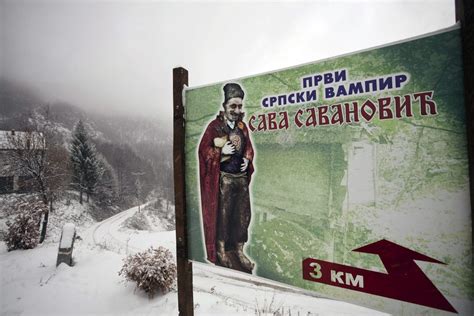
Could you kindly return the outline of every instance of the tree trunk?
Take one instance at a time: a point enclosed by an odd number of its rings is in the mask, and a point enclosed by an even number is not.
[[[87,198],[86,202],[89,203],[89,193],[86,193]]]
[[[48,205],[48,196],[47,196],[45,183],[43,181],[42,177],[38,176],[37,178],[38,184],[39,182],[41,197],[42,199],[45,204]]]
[[[83,202],[83,192],[82,188],[80,188],[80,192],[78,193],[80,193],[79,197],[79,201],[82,206]]]
[[[52,206],[52,201],[50,201],[50,210],[47,211],[48,212],[45,212],[42,224],[42,226],[41,230],[39,243],[42,243],[45,239],[47,227],[49,215],[49,211],[50,213]]]

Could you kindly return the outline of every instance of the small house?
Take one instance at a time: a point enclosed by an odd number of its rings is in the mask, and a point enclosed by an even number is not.
[[[19,166],[21,165],[15,163],[15,157],[14,153],[19,150],[44,150],[45,146],[37,146],[39,141],[44,142],[42,134],[37,132],[25,132],[12,130],[10,131],[0,131],[0,194],[33,192],[33,186],[31,183],[31,177]]]

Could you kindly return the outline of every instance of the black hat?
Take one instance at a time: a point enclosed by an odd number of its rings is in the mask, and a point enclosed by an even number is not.
[[[226,103],[229,99],[237,97],[243,99],[245,94],[240,85],[236,83],[228,83],[223,87],[224,93],[224,103]]]

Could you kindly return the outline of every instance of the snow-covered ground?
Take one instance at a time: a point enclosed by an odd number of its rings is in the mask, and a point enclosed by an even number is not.
[[[126,281],[117,274],[122,266],[122,260],[129,254],[146,249],[150,246],[163,246],[175,253],[175,231],[141,231],[129,229],[123,223],[138,211],[135,207],[88,227],[89,220],[78,226],[77,233],[83,239],[75,241],[73,257],[75,264],[72,268],[64,264],[55,268],[58,246],[58,241],[46,243],[32,250],[7,252],[4,242],[0,246],[0,311],[2,315],[178,315],[177,292],[175,291],[149,299],[145,293],[135,289],[135,284]],[[202,264],[193,264],[193,274],[195,315],[201,315],[283,315],[371,315],[382,315],[382,313],[347,303],[317,297],[293,290],[285,290],[283,286],[252,277],[243,273]]]

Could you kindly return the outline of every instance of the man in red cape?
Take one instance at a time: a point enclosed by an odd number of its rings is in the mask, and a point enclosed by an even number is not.
[[[242,120],[244,114],[242,110],[244,92],[238,83],[228,83],[223,87],[224,95],[223,109],[215,119],[209,123],[202,137],[199,147],[199,163],[202,215],[207,257],[210,262],[229,268],[235,268],[232,263],[226,251],[233,250],[242,268],[249,271],[253,270],[254,264],[243,254],[243,247],[248,238],[248,228],[251,216],[249,189],[249,185],[254,168],[253,163],[254,153],[247,126]]]

